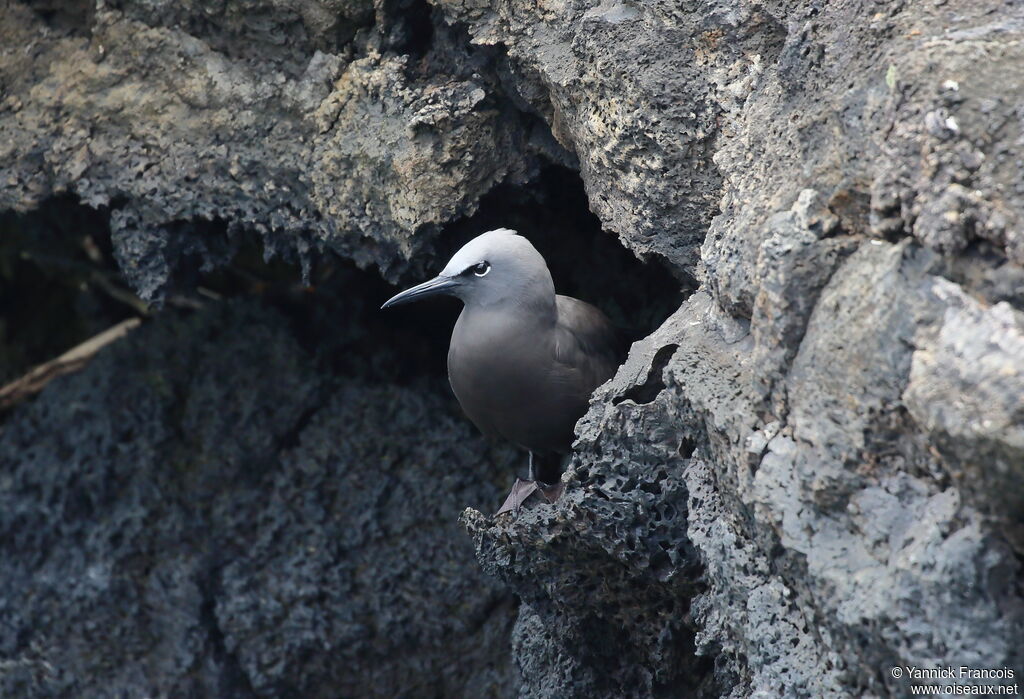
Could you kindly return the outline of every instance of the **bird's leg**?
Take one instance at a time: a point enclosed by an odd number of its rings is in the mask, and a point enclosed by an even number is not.
[[[495,516],[511,511],[518,513],[524,501],[532,494],[540,488],[536,480],[536,475],[533,460],[534,456],[532,451],[529,451],[528,476],[526,480],[517,477],[516,481],[505,501]]]
[[[548,503],[554,503],[561,495],[565,487],[556,476],[554,483],[549,484],[538,479],[535,467],[533,462],[534,454],[530,450],[529,472],[528,479],[536,484],[539,495]]]

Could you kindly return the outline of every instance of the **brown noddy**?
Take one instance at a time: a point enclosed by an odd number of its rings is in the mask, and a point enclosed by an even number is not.
[[[472,239],[455,254],[438,276],[392,297],[381,308],[385,308],[439,294],[454,295],[465,304],[452,333],[447,361],[450,384],[465,413],[485,435],[502,437],[530,451],[528,480],[518,479],[498,514],[517,508],[536,490],[552,502],[560,493],[560,487],[538,483],[534,463],[534,455],[567,453],[573,440],[575,423],[586,412],[592,391],[612,376],[621,361],[623,346],[616,330],[600,309],[574,298],[557,294],[545,260],[527,239],[508,229],[496,229]]]

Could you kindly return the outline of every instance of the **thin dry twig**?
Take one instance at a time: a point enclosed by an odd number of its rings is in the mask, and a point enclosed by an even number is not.
[[[0,410],[5,410],[41,391],[46,385],[56,377],[76,371],[84,367],[99,350],[121,338],[141,324],[141,318],[130,318],[83,342],[55,359],[37,366],[23,376],[0,388]]]

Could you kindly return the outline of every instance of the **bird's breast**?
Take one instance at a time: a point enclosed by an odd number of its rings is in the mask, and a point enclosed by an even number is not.
[[[464,311],[455,326],[448,354],[448,368],[450,383],[465,413],[486,434],[502,437],[536,452],[565,451],[571,444],[575,422],[586,409],[586,397],[581,398],[561,373],[564,369],[556,362],[552,334],[546,328],[510,323],[483,314],[467,315]]]

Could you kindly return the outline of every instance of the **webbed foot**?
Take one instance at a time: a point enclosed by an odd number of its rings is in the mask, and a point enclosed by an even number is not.
[[[555,502],[561,495],[565,486],[560,482],[550,485],[537,481],[531,481],[518,478],[517,479],[501,508],[496,512],[495,516],[512,511],[518,512],[521,508],[523,503],[532,495],[536,493],[546,502],[550,504]]]
[[[518,512],[523,502],[535,492],[539,490],[538,482],[534,481],[530,481],[517,478],[515,483],[501,508],[495,514],[495,516],[512,511]]]

